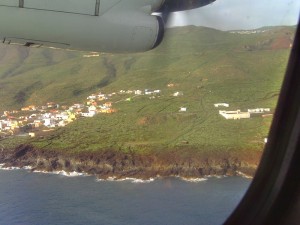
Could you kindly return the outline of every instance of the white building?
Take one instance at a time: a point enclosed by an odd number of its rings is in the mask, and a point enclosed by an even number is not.
[[[258,108],[254,109],[248,109],[248,112],[251,113],[259,113],[270,112],[271,111],[270,108]]]
[[[67,113],[59,113],[61,114],[56,114],[56,119],[61,120],[67,120],[69,116],[68,115]]]
[[[242,119],[246,119],[250,118],[250,113],[248,112],[241,112],[240,110],[232,111],[224,111],[220,110],[219,113],[221,115],[227,119],[235,119],[233,120]]]
[[[94,100],[98,97],[95,95],[90,95],[92,96],[88,96],[87,99],[90,100]]]
[[[88,110],[90,112],[94,112],[95,114],[97,109],[96,106],[92,106],[94,105],[90,106],[89,105]]]
[[[44,119],[44,126],[51,127],[55,127],[56,126],[55,121],[52,120],[54,119],[46,118],[48,119]]]
[[[142,95],[142,91],[140,90],[136,90],[134,91],[135,95]]]
[[[187,112],[187,108],[185,107],[180,107],[179,113],[180,112]]]
[[[217,108],[220,107],[229,107],[229,104],[227,103],[217,103],[213,105]]]
[[[150,95],[154,93],[152,90],[146,89],[145,90],[145,95]]]
[[[91,112],[85,113],[81,113],[81,116],[86,117],[91,117],[95,116],[96,112],[92,111]]]
[[[173,95],[174,97],[183,96],[183,92],[179,91],[177,93],[176,91]]]

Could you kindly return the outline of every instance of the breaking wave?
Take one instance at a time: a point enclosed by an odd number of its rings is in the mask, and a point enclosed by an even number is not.
[[[154,179],[156,178],[151,178],[146,180],[142,179],[132,178],[123,178],[119,179],[115,177],[109,177],[106,179],[96,179],[97,182],[106,181],[112,181],[116,182],[129,181],[132,183],[150,183],[156,180]]]
[[[188,182],[197,183],[209,180],[206,178],[188,178],[180,177],[181,180]]]
[[[32,172],[37,173],[52,174],[57,175],[69,177],[73,177],[86,176],[90,176],[86,173],[77,172],[75,171],[71,172],[67,172],[63,170],[59,171],[51,171],[51,172],[40,170],[35,170]]]

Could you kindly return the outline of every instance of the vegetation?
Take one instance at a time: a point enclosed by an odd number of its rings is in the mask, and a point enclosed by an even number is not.
[[[102,54],[98,57],[83,58],[88,53],[43,49],[12,48],[0,45],[0,109],[15,109],[25,105],[34,104],[42,105],[49,101],[64,103],[84,102],[88,95],[100,90],[105,93],[117,92],[121,90],[146,89],[162,89],[161,96],[151,100],[145,96],[138,96],[129,101],[121,101],[113,105],[119,112],[109,115],[100,114],[94,117],[79,120],[63,128],[59,128],[43,137],[24,140],[40,149],[52,149],[69,152],[96,151],[111,149],[123,151],[153,151],[187,149],[202,151],[262,151],[272,118],[258,116],[240,120],[226,120],[217,113],[219,109],[214,107],[213,103],[224,102],[231,104],[229,110],[267,107],[274,110],[286,67],[295,27],[285,27],[263,28],[254,34],[241,34],[191,26],[191,27],[169,29],[161,46],[150,52],[134,54]],[[183,96],[173,97],[172,93],[182,90]],[[187,107],[187,112],[179,112],[179,107]],[[4,144],[9,140],[3,140],[0,144]],[[166,87],[172,83],[175,87]],[[15,142],[20,143],[19,138]]]

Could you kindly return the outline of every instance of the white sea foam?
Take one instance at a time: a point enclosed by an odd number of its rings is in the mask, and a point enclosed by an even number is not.
[[[112,181],[117,182],[130,181],[132,183],[149,183],[155,181],[155,179],[154,178],[146,179],[148,180],[133,178],[128,178],[130,177],[125,178],[117,179],[117,177],[113,176],[114,177],[109,177],[106,179],[96,179],[97,182],[106,181]]]
[[[32,170],[33,167],[31,166],[25,166],[21,169],[30,170]]]
[[[138,179],[134,179],[133,178],[132,183],[150,183],[155,181],[155,179],[153,178],[151,178],[147,180]]]
[[[50,172],[39,170],[34,170],[33,173],[39,173],[48,174],[52,172]]]
[[[35,170],[32,172],[36,173],[51,174],[63,176],[70,177],[86,176],[90,176],[88,174],[84,173],[77,172],[75,171],[71,172],[67,172],[63,170],[59,171],[51,171],[51,172],[40,170]]]
[[[200,182],[207,181],[207,178],[187,178],[181,177],[180,179],[187,182],[191,182],[196,183]]]
[[[224,175],[208,175],[204,177],[209,178],[217,178],[218,179],[225,178],[228,176]]]
[[[0,166],[0,170],[18,170],[21,168],[17,167],[4,167],[4,164],[1,164]]]
[[[5,164],[0,164],[0,170],[21,170],[22,169],[26,170],[30,170],[33,168],[31,166],[17,167],[13,167],[5,166]]]
[[[238,175],[248,179],[253,179],[253,177],[245,174],[239,171],[237,171],[237,173]]]

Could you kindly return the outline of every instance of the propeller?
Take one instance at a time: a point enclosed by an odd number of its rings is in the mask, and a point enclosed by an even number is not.
[[[216,1],[217,0],[165,0],[164,4],[162,6],[157,12],[161,14],[161,16],[165,24],[167,23],[170,16],[170,13],[175,12],[189,10],[199,8],[207,5],[212,3]]]
[[[158,19],[158,21],[160,25],[160,27],[167,27],[167,24],[170,17],[171,13],[181,11],[189,10],[199,8],[215,2],[217,0],[165,0],[162,5],[158,10],[153,13],[158,14],[159,14]],[[163,31],[159,33],[157,40],[153,48],[155,48],[162,42],[164,35],[164,28]]]

